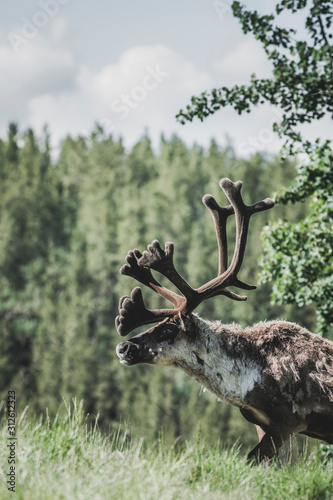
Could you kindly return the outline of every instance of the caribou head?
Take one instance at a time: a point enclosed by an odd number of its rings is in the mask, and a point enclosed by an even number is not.
[[[222,208],[210,194],[203,197],[203,202],[210,211],[214,220],[217,237],[219,253],[219,267],[218,276],[197,289],[193,289],[181,275],[176,270],[173,262],[174,246],[171,242],[166,243],[164,251],[156,239],[148,247],[148,251],[141,252],[137,249],[128,252],[126,259],[127,264],[120,269],[120,273],[134,278],[141,283],[152,289],[173,304],[173,309],[150,310],[145,307],[142,296],[141,289],[137,286],[132,292],[131,297],[123,296],[119,303],[119,314],[116,319],[116,327],[119,334],[124,336],[134,329],[142,325],[163,321],[159,325],[147,332],[147,336],[141,334],[128,341],[118,345],[117,352],[122,364],[133,364],[137,362],[158,362],[159,355],[142,354],[144,342],[142,338],[148,339],[156,336],[156,340],[174,344],[178,333],[184,332],[178,342],[185,343],[184,339],[189,336],[189,328],[191,324],[191,314],[200,303],[209,298],[219,295],[224,295],[234,300],[243,301],[248,298],[229,291],[228,287],[233,286],[247,290],[254,290],[255,286],[242,283],[237,277],[243,261],[250,217],[255,213],[270,209],[274,206],[274,202],[269,198],[250,206],[244,204],[241,194],[242,182],[235,183],[225,178],[220,181],[220,185],[228,198],[231,204]],[[233,259],[228,268],[226,224],[228,217],[235,214],[236,218],[236,241]],[[151,270],[157,271],[169,279],[183,295],[181,296],[160,285],[152,275]],[[193,330],[189,338],[194,341]],[[150,347],[150,354],[156,351]]]

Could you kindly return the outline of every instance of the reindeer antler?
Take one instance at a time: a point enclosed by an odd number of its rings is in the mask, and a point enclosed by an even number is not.
[[[203,197],[203,202],[212,214],[215,226],[219,251],[219,273],[217,277],[197,289],[193,289],[181,275],[175,269],[173,261],[174,247],[173,243],[166,243],[164,251],[160,246],[159,242],[155,239],[148,247],[149,252],[145,251],[142,255],[137,248],[129,252],[126,258],[127,264],[121,268],[120,273],[134,278],[141,283],[149,287],[173,304],[174,309],[149,310],[144,306],[141,290],[138,286],[132,292],[131,297],[125,296],[120,299],[119,308],[119,314],[116,319],[116,327],[119,335],[125,335],[135,328],[142,325],[156,322],[166,318],[170,318],[180,313],[185,315],[189,314],[203,301],[213,296],[224,295],[234,300],[246,300],[247,297],[238,295],[226,289],[230,286],[235,286],[247,290],[255,289],[255,285],[248,285],[240,281],[237,276],[243,261],[250,217],[255,213],[270,209],[274,206],[274,201],[269,198],[249,206],[245,205],[241,195],[242,181],[234,183],[230,180],[225,178],[220,181],[220,186],[225,193],[231,204],[222,208],[210,194]],[[228,268],[226,226],[228,217],[234,214],[236,218],[236,241],[234,253],[230,266]],[[151,269],[160,273],[169,279],[184,296],[179,295],[169,290],[158,283],[151,273]]]

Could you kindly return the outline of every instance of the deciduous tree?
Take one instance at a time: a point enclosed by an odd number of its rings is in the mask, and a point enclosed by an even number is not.
[[[317,330],[325,334],[333,323],[333,247],[332,223],[333,211],[333,162],[331,134],[311,141],[307,138],[307,124],[313,123],[325,117],[333,117],[333,49],[331,45],[333,9],[332,0],[283,0],[276,3],[275,12],[269,15],[261,15],[256,11],[247,10],[238,0],[232,3],[233,14],[240,21],[244,34],[251,33],[262,45],[273,68],[272,77],[262,79],[253,74],[248,85],[224,86],[191,98],[191,103],[176,116],[182,124],[197,117],[202,120],[224,107],[231,106],[240,114],[248,113],[256,106],[266,103],[278,107],[282,118],[274,123],[273,128],[280,138],[284,138],[283,157],[296,157],[298,164],[298,174],[288,188],[280,189],[276,196],[277,202],[281,204],[302,202],[308,200],[306,215],[300,223],[296,224],[281,220],[269,226],[263,234],[266,255],[261,276],[262,282],[274,280],[272,299],[280,303],[295,303],[300,307],[306,304],[315,304],[318,317]],[[298,18],[297,26],[304,17],[304,27],[299,35],[296,29],[282,25],[281,20],[286,19],[286,14]]]

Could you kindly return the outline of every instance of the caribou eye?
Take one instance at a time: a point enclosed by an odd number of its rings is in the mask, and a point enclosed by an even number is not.
[[[165,328],[161,333],[161,338],[162,338],[166,337],[171,336],[169,335],[173,333],[171,328]]]
[[[174,327],[170,326],[168,326],[164,327],[160,334],[160,340],[163,341],[168,341],[169,344],[173,344],[174,342],[174,340],[179,330],[179,328],[175,325]]]

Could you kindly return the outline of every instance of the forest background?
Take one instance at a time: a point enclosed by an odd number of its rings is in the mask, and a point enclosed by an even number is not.
[[[99,425],[107,432],[124,424],[132,435],[144,436],[148,442],[156,439],[162,431],[167,441],[196,439],[199,427],[208,443],[232,444],[239,437],[245,448],[256,441],[255,428],[243,420],[237,409],[219,402],[178,370],[140,365],[129,368],[119,364],[114,348],[120,340],[114,326],[120,296],[129,294],[135,283],[118,272],[129,249],[137,247],[142,251],[154,239],[174,242],[176,266],[194,287],[198,286],[216,275],[218,262],[216,238],[212,218],[200,199],[209,192],[223,205],[227,202],[217,182],[223,177],[244,181],[243,196],[247,204],[263,199],[286,185],[295,177],[295,165],[274,155],[256,154],[246,159],[237,157],[231,143],[221,148],[213,139],[208,149],[195,145],[188,147],[176,135],[169,140],[161,138],[158,151],[153,150],[149,137],[145,135],[129,150],[97,126],[89,137],[67,138],[63,141],[58,159],[51,161],[48,132],[45,128],[43,137],[36,137],[32,129],[20,133],[16,124],[11,123],[6,140],[0,141],[0,323],[2,346],[0,361],[1,399],[5,399],[8,389],[15,390],[19,411],[29,405],[29,414],[55,416],[64,399],[83,399],[84,412],[99,418]],[[239,323],[244,327],[259,321],[280,318],[299,322],[315,331],[315,314],[311,305],[300,309],[291,305],[283,306],[270,304],[271,284],[261,284],[256,291],[249,292],[248,301],[239,303],[220,296],[201,304],[197,312],[205,318]],[[296,222],[305,214],[306,202],[294,205],[280,206],[255,218],[251,223],[244,265],[240,277],[244,282],[257,283],[262,246],[259,235],[267,222],[279,219]],[[149,307],[161,307],[160,297],[145,289],[145,298]],[[232,246],[235,234],[231,223],[228,236]]]
[[[196,439],[200,428],[208,445],[219,441],[227,446],[239,438],[245,448],[257,441],[253,426],[245,422],[236,409],[220,403],[182,373],[172,369],[160,369],[142,365],[129,368],[120,365],[114,350],[119,340],[114,324],[119,298],[129,294],[135,283],[118,272],[129,249],[137,247],[142,251],[154,239],[174,242],[176,267],[195,288],[216,276],[218,259],[215,232],[210,215],[201,202],[202,195],[211,193],[222,206],[226,202],[217,182],[223,177],[244,181],[244,200],[248,205],[277,192],[277,207],[255,218],[251,223],[244,265],[239,276],[244,282],[261,283],[245,303],[233,302],[224,297],[216,297],[200,305],[197,312],[205,318],[238,323],[245,327],[259,321],[280,318],[297,322],[332,339],[333,311],[333,231],[333,161],[330,130],[333,102],[332,3],[325,0],[282,0],[276,3],[273,14],[260,15],[257,11],[249,11],[237,1],[226,3],[240,23],[243,33],[261,44],[271,66],[271,76],[263,78],[251,73],[249,83],[206,90],[191,98],[177,116],[179,124],[206,119],[222,108],[232,107],[241,117],[237,123],[246,125],[245,116],[256,108],[268,104],[278,111],[273,117],[272,130],[284,145],[280,156],[248,150],[241,156],[230,141],[222,146],[214,140],[205,148],[197,144],[191,146],[175,135],[156,139],[162,120],[162,104],[171,109],[168,98],[176,88],[186,90],[185,79],[208,85],[209,80],[201,80],[182,59],[173,74],[181,83],[169,77],[170,92],[165,86],[162,100],[154,106],[153,142],[147,132],[131,147],[113,133],[110,121],[100,120],[91,133],[85,130],[64,139],[55,153],[47,127],[37,135],[32,128],[20,131],[16,123],[11,123],[0,141],[0,324],[1,340],[0,367],[0,401],[5,400],[9,390],[15,390],[17,409],[37,416],[55,417],[64,400],[81,399],[84,412],[96,418],[104,432],[118,431],[120,424],[127,427],[129,433],[152,442],[162,434],[168,443]],[[81,128],[81,113],[93,100],[84,92],[75,113],[68,113],[68,100],[60,100],[47,116],[75,117]],[[15,79],[8,78],[15,100],[8,90],[2,93],[6,105],[24,107],[16,97]],[[26,41],[27,51],[19,51],[14,67],[23,67],[34,44]],[[221,23],[228,17],[225,2],[211,2]],[[163,307],[161,299],[145,289],[145,299],[151,308]],[[112,65],[99,75],[109,91],[114,69]],[[306,34],[301,30],[298,38],[290,16],[303,20]],[[305,133],[308,124],[315,124],[316,136],[309,139]],[[141,98],[147,89],[136,85],[130,91]],[[46,113],[51,99],[35,100]],[[137,48],[124,60],[136,61],[140,52]],[[13,61],[8,47],[0,53],[6,61]],[[235,229],[231,222],[229,229],[229,242],[234,243]],[[24,83],[31,72],[31,67],[19,81]],[[158,46],[164,59],[170,52]],[[84,71],[85,78],[74,81],[86,82],[90,71]],[[10,31],[10,40],[22,40]],[[200,16],[200,26],[210,26]],[[279,17],[287,22],[287,26],[279,25]],[[144,67],[152,76],[152,66]],[[257,137],[270,129],[264,128]]]

